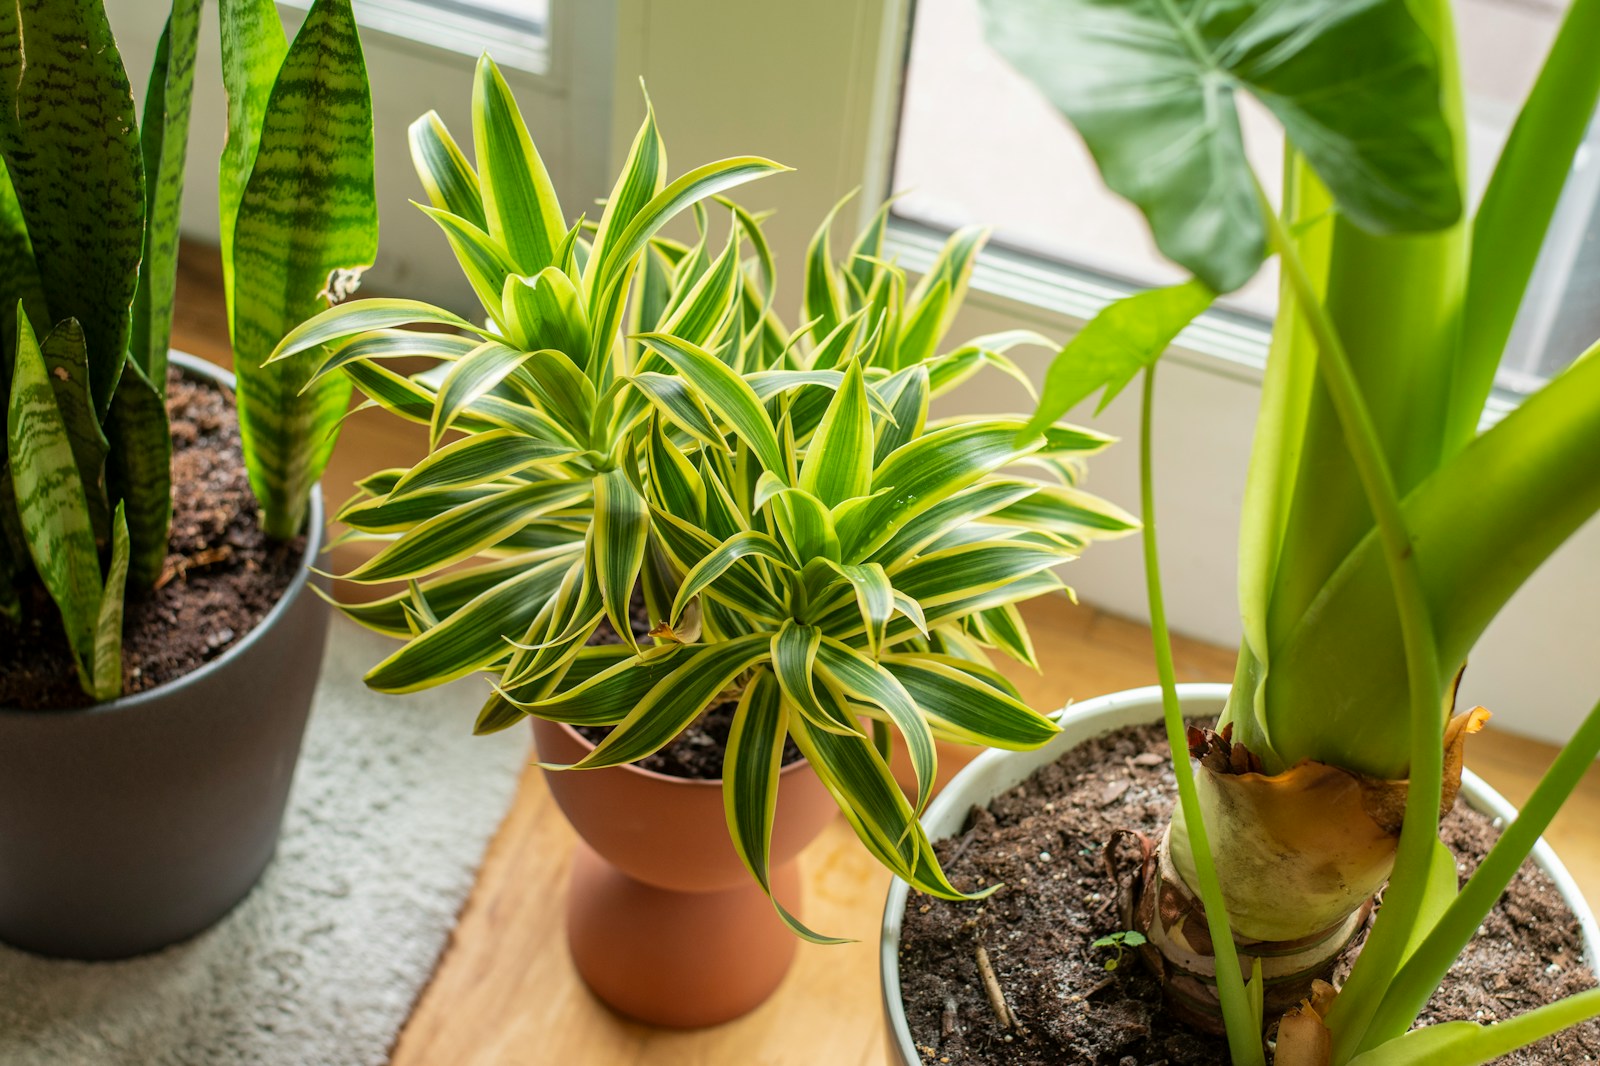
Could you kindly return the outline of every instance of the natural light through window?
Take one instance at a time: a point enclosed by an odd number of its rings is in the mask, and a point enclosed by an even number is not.
[[[1021,75],[984,43],[978,0],[918,0],[915,6],[893,175],[897,216],[940,230],[980,221],[994,226],[996,243],[1049,260],[1065,262],[1138,286],[1179,281],[1184,272],[1159,256],[1137,211],[1106,191],[1078,135]],[[1577,160],[1502,368],[1501,385],[1520,392],[1569,362],[1600,325],[1600,134],[1594,130]],[[1454,3],[1468,94],[1469,192],[1475,203],[1561,20],[1564,0],[1458,0]],[[1268,190],[1275,190],[1281,177],[1281,132],[1270,115],[1252,102],[1244,112],[1245,137],[1254,164]],[[1269,315],[1276,301],[1276,271],[1269,267],[1228,301],[1238,309]]]

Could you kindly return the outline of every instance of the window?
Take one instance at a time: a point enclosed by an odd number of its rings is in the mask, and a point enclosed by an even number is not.
[[[981,220],[995,225],[995,243],[1033,260],[1068,264],[1130,287],[1181,280],[1182,272],[1159,256],[1137,211],[1105,189],[1084,146],[1066,121],[984,41],[977,0],[918,0],[915,6],[893,169],[893,189],[905,192],[895,207],[898,218],[938,230]],[[1577,160],[1502,367],[1501,386],[1524,393],[1578,354],[1578,346],[1600,330],[1600,134],[1595,132]],[[1461,55],[1468,92],[1469,194],[1476,201],[1561,19],[1563,0],[1455,0]],[[1281,172],[1281,133],[1270,115],[1247,99],[1243,112],[1246,145],[1267,189],[1276,189]],[[1235,310],[1269,316],[1276,301],[1276,266],[1269,267],[1226,303]]]
[[[550,0],[354,0],[354,11],[359,23],[366,28],[474,57],[490,46],[499,64],[539,74],[547,73],[550,66],[549,28]],[[302,0],[289,0],[298,6]]]

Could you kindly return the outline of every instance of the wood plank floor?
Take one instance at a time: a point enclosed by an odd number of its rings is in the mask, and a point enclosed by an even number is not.
[[[860,940],[844,947],[800,946],[795,966],[773,999],[750,1015],[721,1027],[689,1033],[653,1030],[617,1019],[587,993],[568,959],[562,930],[566,880],[574,838],[535,769],[525,772],[513,809],[492,843],[475,888],[438,970],[393,1050],[393,1066],[625,1066],[636,1062],[659,1066],[877,1066],[886,1061],[877,987],[876,932],[889,877],[868,858],[839,819],[802,855],[806,917],[816,928]],[[1032,705],[1043,707],[1155,682],[1147,628],[1088,607],[1051,599],[1025,609],[1047,674],[1009,671]],[[184,244],[173,346],[226,365],[230,362],[215,248]],[[374,411],[350,418],[323,485],[332,505],[348,496],[356,479],[375,469],[412,462],[426,451],[416,429]],[[1547,835],[1590,899],[1600,896],[1600,770],[1593,768]],[[1468,744],[1468,764],[1516,804],[1526,797],[1555,753],[1552,747],[1491,729]],[[1181,681],[1229,681],[1232,674],[1232,650],[1181,640],[1176,650]]]

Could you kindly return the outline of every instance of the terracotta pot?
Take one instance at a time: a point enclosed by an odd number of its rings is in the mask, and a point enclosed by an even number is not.
[[[0,940],[35,953],[84,959],[109,959],[141,954],[193,936],[219,920],[253,888],[273,854],[322,659],[328,610],[311,588],[314,579],[303,563],[279,601],[247,635],[205,666],[157,688],[76,710],[28,711],[0,707]],[[202,361],[174,351],[171,362],[189,376],[232,389],[233,376]],[[313,559],[324,543],[321,495],[313,488],[305,560]]]
[[[728,836],[720,780],[688,780],[625,766],[596,770],[546,772],[545,777],[559,806],[584,841],[575,854],[567,910],[568,942],[578,972],[600,999],[620,1014],[648,1024],[690,1029],[728,1021],[758,1006],[774,992],[790,966],[798,943],[739,859]],[[793,913],[800,901],[796,855],[833,819],[837,808],[816,775],[801,761],[783,769],[772,843],[772,882],[777,895]],[[574,764],[594,747],[568,725],[532,720],[541,762]]]
[[[1063,731],[1041,748],[1028,752],[985,751],[954,777],[938,799],[930,803],[921,820],[931,839],[938,840],[960,832],[973,805],[984,805],[1083,742],[1120,728],[1162,721],[1161,689],[1153,686],[1089,699],[1071,706],[1059,720]],[[920,1066],[924,1061],[913,1040],[905,1014],[899,968],[899,944],[909,886],[897,877],[890,885],[881,929],[880,973],[884,1012],[887,1024],[888,1062],[899,1066]],[[1591,966],[1600,955],[1600,926],[1573,879],[1548,845],[1541,838],[1530,853],[1535,864],[1548,875],[1576,917],[1583,937],[1584,958]],[[1463,770],[1459,798],[1472,808],[1510,822],[1516,819],[1516,808],[1469,770]],[[1180,684],[1178,691],[1185,715],[1215,718],[1224,709],[1230,686],[1223,684]]]

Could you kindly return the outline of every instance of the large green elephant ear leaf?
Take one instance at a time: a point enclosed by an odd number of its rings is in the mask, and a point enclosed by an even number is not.
[[[1279,119],[1290,141],[1310,162],[1345,216],[1377,234],[1442,229],[1456,221],[1462,209],[1454,146],[1442,111],[1439,57],[1403,0],[983,0],[987,38],[1077,127],[1111,189],[1133,202],[1146,216],[1160,250],[1220,293],[1235,290],[1253,275],[1265,255],[1265,232],[1258,196],[1243,145],[1235,93],[1251,93]]]
[[[50,316],[54,321],[75,317],[82,326],[89,353],[89,377],[97,412],[103,415],[109,405],[130,340],[131,312],[143,242],[144,199],[140,141],[130,85],[100,0],[21,0],[0,6],[0,142],[28,230]]]
[[[307,386],[319,361],[309,359],[263,364],[288,331],[344,296],[376,256],[378,219],[375,199],[372,106],[362,52],[349,0],[316,0],[287,54],[266,106],[253,167],[239,205],[232,241],[233,336],[241,433],[251,485],[263,510],[263,527],[269,535],[283,540],[299,534],[306,518],[310,489],[325,468],[350,396],[350,383],[344,375],[328,375]]]

